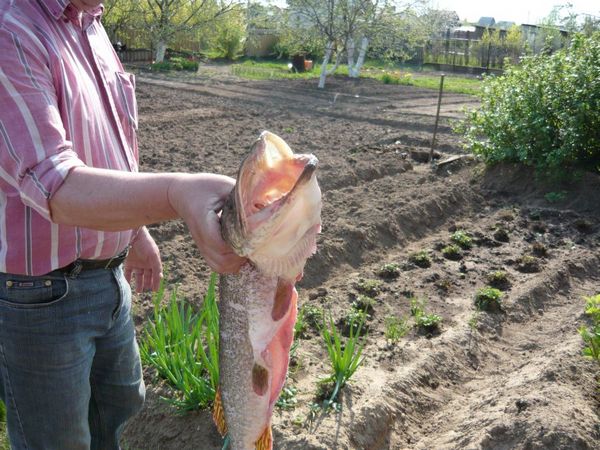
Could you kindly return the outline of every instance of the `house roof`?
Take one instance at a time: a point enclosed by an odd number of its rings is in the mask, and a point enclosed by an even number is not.
[[[495,22],[495,19],[492,17],[481,17],[478,22],[477,25],[485,27],[489,27],[494,26]]]

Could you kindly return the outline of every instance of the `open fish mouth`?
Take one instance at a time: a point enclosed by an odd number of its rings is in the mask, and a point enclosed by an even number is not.
[[[319,160],[313,154],[294,154],[285,141],[275,134],[264,130],[254,145],[252,150],[242,163],[238,173],[236,186],[224,210],[223,236],[239,255],[247,257],[254,263],[259,265],[265,273],[291,276],[292,266],[297,266],[300,260],[304,260],[314,252],[316,235],[320,230],[320,192],[315,175]],[[268,258],[271,262],[266,264]]]

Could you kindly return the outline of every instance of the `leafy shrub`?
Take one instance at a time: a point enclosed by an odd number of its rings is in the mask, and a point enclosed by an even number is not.
[[[365,280],[361,279],[356,285],[356,290],[361,293],[370,297],[376,297],[380,293],[381,287],[382,282],[377,280],[367,279]]]
[[[393,316],[387,316],[385,319],[385,332],[384,332],[386,339],[393,343],[397,342],[397,341],[403,337],[409,332],[410,328],[406,318],[400,318]]]
[[[294,329],[294,339],[305,337],[309,327],[315,330],[318,330],[322,324],[324,316],[322,308],[309,304],[305,304],[299,309]]]
[[[478,309],[483,311],[496,312],[501,311],[502,307],[501,300],[502,296],[502,292],[498,289],[491,287],[484,287],[477,292],[475,296],[475,304]]]
[[[488,283],[491,287],[496,288],[501,290],[505,290],[510,286],[510,282],[508,279],[508,274],[504,271],[499,270],[488,273],[487,278]]]
[[[349,336],[353,334],[358,335],[367,333],[368,329],[366,322],[370,317],[364,310],[357,309],[353,304],[351,307],[343,318],[341,323],[342,329],[344,335]]]
[[[400,273],[400,269],[398,264],[394,263],[388,263],[390,264],[385,264],[377,271],[377,275],[385,279],[393,279],[398,277]]]
[[[535,167],[539,173],[557,176],[572,174],[572,168],[600,171],[600,63],[600,31],[590,36],[576,35],[568,48],[549,55],[539,55],[525,58],[520,67],[509,67],[503,77],[486,77],[481,95],[481,108],[468,113],[466,118],[458,128],[465,134],[468,147],[490,164],[502,161],[518,162]]]
[[[362,311],[368,314],[372,314],[374,312],[374,308],[376,304],[376,300],[371,297],[363,295],[359,295],[357,299],[352,303],[352,307],[357,310]]]
[[[411,263],[419,267],[424,268],[428,268],[432,265],[428,250],[421,250],[421,251],[411,254],[408,259]]]
[[[431,335],[437,332],[439,332],[442,320],[441,316],[435,314],[429,313],[431,314],[422,314],[415,318],[415,324],[420,331],[428,335]]]
[[[468,233],[463,230],[458,230],[452,234],[451,239],[452,241],[463,249],[470,249],[472,246],[472,239],[468,234]]]
[[[535,273],[541,271],[539,260],[535,257],[531,255],[523,255],[517,262],[517,270],[524,273]]]
[[[454,261],[462,259],[462,255],[460,247],[455,244],[450,244],[442,249],[442,253],[444,257],[450,260],[454,260]]]

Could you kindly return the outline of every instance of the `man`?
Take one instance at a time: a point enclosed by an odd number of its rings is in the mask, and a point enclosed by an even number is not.
[[[157,288],[163,274],[158,249],[144,225],[169,219],[183,218],[208,265],[222,273],[235,273],[244,262],[221,240],[218,213],[234,181],[227,177],[210,174],[138,174],[137,116],[132,75],[125,73],[100,23],[102,8],[100,0],[0,0],[0,397],[6,404],[9,436],[12,448],[70,450],[91,449],[116,449],[124,423],[142,406],[144,390],[138,353],[130,314],[131,294],[127,281],[134,277],[138,291]]]

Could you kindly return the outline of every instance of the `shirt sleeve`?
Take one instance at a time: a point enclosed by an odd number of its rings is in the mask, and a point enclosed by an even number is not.
[[[24,203],[32,208],[51,221],[49,200],[62,184],[73,168],[85,165],[72,149],[72,143],[68,140],[58,106],[56,89],[54,84],[47,51],[39,39],[29,30],[9,27],[5,24],[0,24],[0,47],[2,51],[2,63],[0,67],[0,188],[10,195],[19,195]]]

